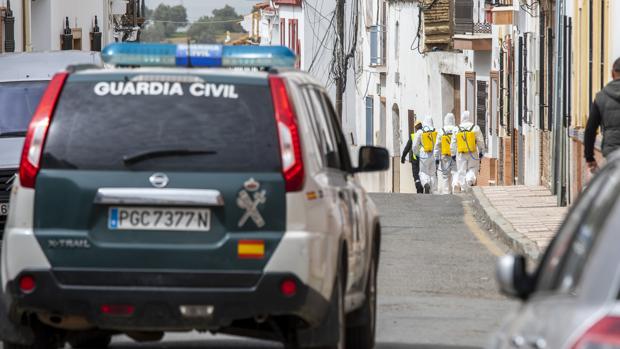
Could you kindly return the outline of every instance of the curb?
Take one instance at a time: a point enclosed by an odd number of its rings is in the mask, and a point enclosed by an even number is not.
[[[484,194],[481,188],[477,187],[472,187],[473,198],[472,202],[476,218],[478,218],[482,225],[509,247],[514,252],[525,256],[532,261],[537,261],[541,255],[540,249],[534,242],[515,230],[511,223],[504,218],[499,211],[495,208]]]

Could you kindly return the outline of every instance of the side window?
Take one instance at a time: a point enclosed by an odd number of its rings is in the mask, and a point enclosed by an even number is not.
[[[350,155],[348,146],[345,138],[339,123],[337,116],[330,99],[325,93],[321,93],[321,95],[323,102],[330,127],[335,136],[337,143],[338,150],[341,162],[341,169],[346,172],[350,171],[352,167],[350,159]]]
[[[609,170],[607,169],[591,182],[590,187],[583,193],[581,198],[577,201],[569,213],[558,233],[545,253],[544,257],[537,271],[537,292],[548,292],[555,291],[558,286],[556,282],[560,276],[563,263],[580,228],[586,216],[590,215],[593,204],[597,197],[601,193],[604,186],[609,177]]]
[[[609,169],[612,171],[605,182],[599,193],[588,207],[588,211],[577,229],[564,259],[557,278],[555,281],[555,289],[561,292],[569,292],[574,290],[578,284],[583,270],[597,240],[600,237],[608,216],[615,206],[620,190],[620,175],[613,169]]]
[[[325,138],[321,130],[320,124],[314,108],[311,96],[308,90],[302,88],[302,92],[306,114],[309,115],[308,121],[317,146],[318,146],[318,154],[324,155],[327,147]],[[320,159],[321,168],[325,161],[324,156],[323,156]]]
[[[341,169],[341,164],[337,140],[329,123],[329,118],[324,108],[322,98],[316,90],[309,88],[304,91],[304,92],[308,105],[309,113],[313,119],[312,122],[317,129],[321,144],[321,150],[324,158],[324,162],[327,167]]]

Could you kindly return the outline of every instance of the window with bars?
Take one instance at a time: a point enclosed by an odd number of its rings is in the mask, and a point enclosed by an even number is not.
[[[472,33],[474,28],[473,13],[473,9],[474,5],[472,0],[455,0],[454,33],[457,34]]]
[[[487,104],[486,104],[488,96],[488,82],[483,80],[477,80],[477,94],[476,117],[476,122],[482,131],[485,141],[487,141]]]
[[[286,46],[286,19],[282,19],[284,18],[280,19],[280,45],[285,46]]]

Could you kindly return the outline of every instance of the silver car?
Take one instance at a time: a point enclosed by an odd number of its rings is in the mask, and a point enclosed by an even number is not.
[[[14,176],[18,168],[24,140],[31,117],[49,81],[55,73],[64,69],[69,65],[84,64],[100,65],[101,60],[98,52],[63,51],[59,52],[21,53],[0,54],[0,107],[0,236],[4,228],[9,203],[9,196]]]
[[[535,273],[528,272],[525,258],[521,256],[505,256],[499,260],[497,277],[502,291],[507,295],[524,300],[521,307],[507,318],[501,329],[492,339],[490,348],[578,349],[601,348],[620,348],[620,255],[619,251],[620,235],[620,154],[615,154],[608,163],[595,177],[571,210],[560,230],[545,253]]]

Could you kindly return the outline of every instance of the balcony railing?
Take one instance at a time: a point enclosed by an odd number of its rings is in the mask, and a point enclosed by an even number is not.
[[[384,25],[375,25],[370,27],[370,66],[384,66],[386,63],[386,31]]]
[[[512,6],[513,4],[513,0],[490,0],[486,3],[488,3],[494,6]]]
[[[491,34],[492,32],[492,25],[489,23],[475,23],[473,27],[473,33],[478,34]]]

